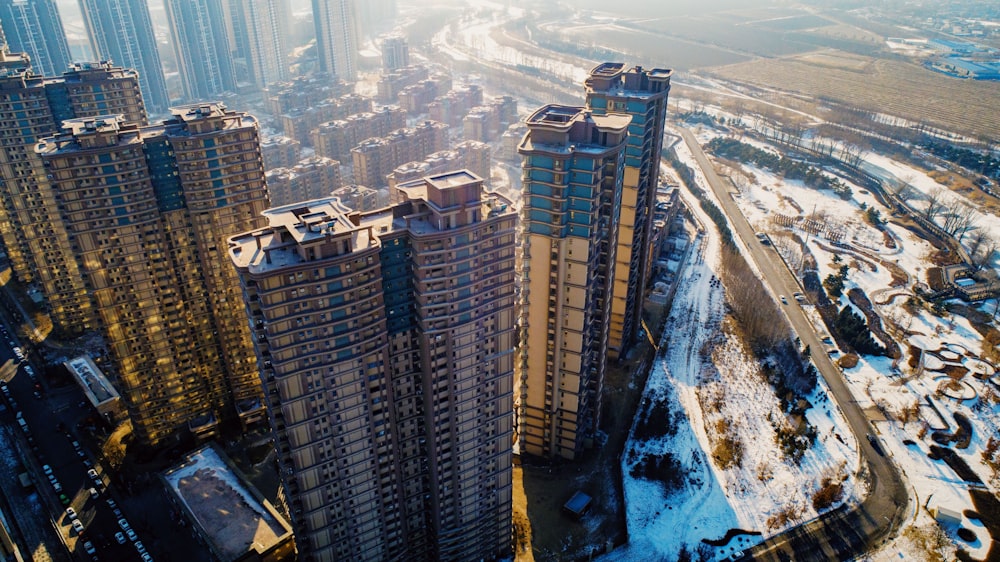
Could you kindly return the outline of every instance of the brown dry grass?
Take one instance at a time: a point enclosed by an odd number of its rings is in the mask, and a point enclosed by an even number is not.
[[[723,78],[820,98],[828,98],[849,106],[898,116],[935,127],[976,137],[993,135],[1000,127],[1000,112],[995,111],[1000,104],[1000,91],[995,82],[962,80],[928,70],[919,65],[898,61],[873,59],[859,71],[814,64],[807,58],[816,55],[810,54],[794,58],[768,59],[713,68],[710,74]]]

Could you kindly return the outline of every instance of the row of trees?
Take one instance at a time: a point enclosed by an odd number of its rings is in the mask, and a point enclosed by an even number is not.
[[[935,156],[988,177],[1000,178],[1000,158],[995,157],[990,153],[961,147],[951,143],[947,143],[929,136],[919,145]]]
[[[708,147],[715,155],[725,158],[755,165],[766,169],[774,173],[782,174],[786,179],[800,180],[807,186],[819,189],[828,189],[832,190],[842,197],[850,197],[851,192],[849,187],[838,179],[824,174],[820,169],[801,161],[769,152],[732,138],[717,137],[708,143]]]

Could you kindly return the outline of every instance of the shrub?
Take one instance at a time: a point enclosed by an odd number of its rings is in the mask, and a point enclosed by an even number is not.
[[[818,511],[825,509],[837,502],[843,497],[843,487],[841,482],[828,478],[824,478],[819,489],[814,494],[812,500],[813,507]]]
[[[841,368],[845,369],[849,369],[854,367],[858,365],[859,359],[859,355],[852,353],[848,353],[843,356],[838,360],[838,364]]]

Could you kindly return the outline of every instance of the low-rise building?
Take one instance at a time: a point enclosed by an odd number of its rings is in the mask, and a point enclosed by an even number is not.
[[[288,137],[280,135],[276,135],[265,138],[261,142],[261,150],[264,168],[269,171],[274,169],[294,166],[296,162],[300,159],[301,143]]]
[[[332,159],[318,156],[314,156],[302,160],[294,166],[287,168],[279,168],[268,171],[266,177],[272,206],[284,205],[296,201],[327,197],[334,190],[343,185],[340,170],[340,162]]]
[[[211,444],[189,454],[178,464],[164,472],[161,477],[173,501],[193,524],[199,539],[206,545],[214,560],[221,562],[276,562],[295,559],[295,547],[291,525],[242,475],[221,450]]]
[[[433,121],[426,121],[416,127],[399,129],[384,137],[368,139],[351,150],[355,182],[370,187],[380,187],[389,185],[387,177],[400,164],[421,159],[434,152],[444,149],[448,141],[448,128],[445,124]]]
[[[127,413],[118,392],[97,365],[88,356],[81,356],[63,363],[64,366],[82,390],[88,402],[109,422],[114,424],[127,418]]]

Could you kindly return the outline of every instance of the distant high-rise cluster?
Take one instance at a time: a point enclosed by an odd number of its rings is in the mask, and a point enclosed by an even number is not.
[[[245,75],[245,80],[255,85],[258,90],[271,84],[288,80],[290,76],[289,63],[288,59],[290,50],[288,28],[291,16],[288,0],[228,0],[228,21],[231,45],[238,78]]]
[[[11,52],[18,53],[26,53],[30,58],[32,66],[39,74],[47,76],[57,76],[68,70],[71,59],[65,33],[55,0],[0,0],[0,25]]]
[[[636,331],[648,262],[652,215],[671,70],[629,68],[619,63],[606,63],[593,68],[587,81],[588,107],[544,106],[527,119],[528,131],[518,149],[523,158],[523,217],[524,260],[521,296],[521,332],[518,364],[519,396],[517,410],[518,439],[524,452],[537,456],[573,459],[592,444],[600,419],[604,378],[610,354],[623,352]]]
[[[358,3],[351,0],[312,0],[313,16],[316,35],[316,45],[318,53],[319,70],[336,76],[343,80],[352,81],[357,77],[357,54],[359,46],[359,22],[355,11]]]
[[[97,60],[109,60],[120,66],[137,71],[143,98],[150,113],[165,114],[169,105],[169,97],[146,0],[81,0],[80,5],[91,46],[91,50]]]
[[[170,26],[175,56],[178,66],[185,99],[192,100],[215,99],[222,94],[237,91],[236,76],[226,29],[222,0],[166,0],[167,15]]]
[[[402,203],[367,213],[353,212],[334,198],[293,204],[266,211],[268,227],[236,236],[230,240],[230,256],[239,271],[260,361],[281,476],[301,555],[310,560],[497,560],[510,556],[512,484],[512,401],[515,335],[514,312],[514,243],[516,216],[508,200],[485,190],[481,178],[459,170],[400,185]]]

